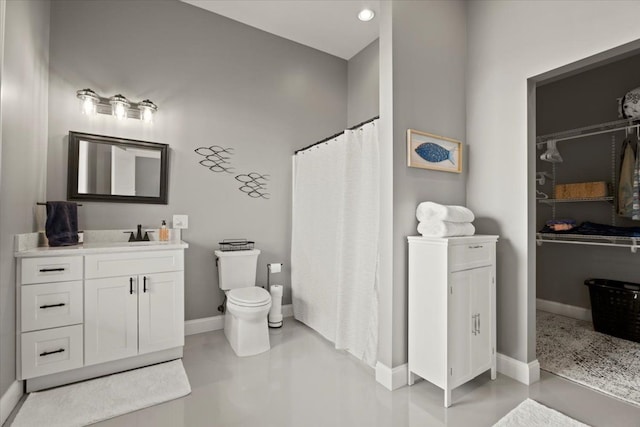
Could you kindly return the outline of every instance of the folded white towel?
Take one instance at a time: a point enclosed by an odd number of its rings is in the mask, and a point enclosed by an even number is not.
[[[475,228],[472,224],[467,222],[463,223],[458,222],[438,221],[427,221],[418,223],[417,230],[421,235],[431,237],[442,237],[465,236],[475,235]]]
[[[425,221],[436,220],[460,223],[471,223],[475,218],[473,212],[464,206],[443,205],[433,202],[421,202],[416,209],[416,216],[418,220],[422,222]]]

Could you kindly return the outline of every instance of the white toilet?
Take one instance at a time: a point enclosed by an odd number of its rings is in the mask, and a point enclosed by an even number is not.
[[[252,250],[226,251],[216,250],[219,284],[220,289],[224,290],[227,298],[224,325],[224,333],[234,352],[239,356],[251,356],[270,350],[269,335],[267,317],[272,303],[270,294],[265,289],[255,286],[257,263],[260,250],[254,249]]]

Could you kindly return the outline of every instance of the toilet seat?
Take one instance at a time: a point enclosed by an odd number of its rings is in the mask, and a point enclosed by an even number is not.
[[[254,287],[232,289],[227,294],[227,301],[238,306],[247,307],[256,307],[265,305],[271,302],[271,297],[268,291],[260,287],[252,286]]]

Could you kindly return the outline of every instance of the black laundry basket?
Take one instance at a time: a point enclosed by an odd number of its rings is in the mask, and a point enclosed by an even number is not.
[[[604,279],[588,279],[583,283],[589,287],[592,310],[593,325],[596,331],[640,343],[640,284]]]

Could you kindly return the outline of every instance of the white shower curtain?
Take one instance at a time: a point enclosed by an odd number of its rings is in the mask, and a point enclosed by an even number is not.
[[[371,366],[376,363],[378,332],[377,274],[379,235],[379,151],[377,120],[355,130],[348,130],[336,138],[294,156],[292,248],[292,293],[294,316],[333,342],[338,349],[345,349]]]

